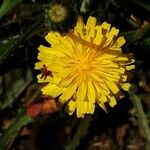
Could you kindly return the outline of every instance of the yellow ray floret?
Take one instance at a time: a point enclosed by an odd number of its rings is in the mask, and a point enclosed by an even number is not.
[[[111,28],[111,25],[105,22],[100,25],[96,24],[97,20],[93,17],[89,17],[85,26],[82,17],[79,17],[76,25],[73,32],[67,34],[63,36],[56,32],[51,32],[47,34],[45,38],[51,45],[51,47],[41,46],[40,45],[39,50],[38,59],[41,60],[35,64],[35,69],[41,69],[41,74],[37,76],[40,83],[44,82],[48,83],[42,89],[43,94],[50,95],[54,97],[58,97],[60,104],[66,104],[70,115],[76,111],[77,117],[84,117],[85,114],[93,114],[95,107],[95,103],[98,103],[100,107],[106,111],[105,103],[108,102],[111,107],[115,106],[118,93],[122,90],[128,91],[131,85],[127,81],[128,71],[134,69],[134,60],[130,54],[123,54],[121,48],[125,41],[124,37],[117,37],[119,30],[114,27]]]

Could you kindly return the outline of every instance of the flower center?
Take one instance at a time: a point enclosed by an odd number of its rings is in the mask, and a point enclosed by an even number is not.
[[[85,63],[81,63],[80,67],[81,67],[82,70],[88,70],[89,68],[89,66]]]
[[[80,52],[78,56],[79,58],[80,59],[76,60],[76,64],[75,62],[77,68],[82,75],[89,76],[89,75],[94,68],[95,68],[93,64],[94,64],[95,60],[95,59],[97,52],[92,49],[82,49],[84,50]]]
[[[79,66],[82,71],[86,71],[90,69],[90,65],[88,61],[86,60],[81,61],[79,62]]]

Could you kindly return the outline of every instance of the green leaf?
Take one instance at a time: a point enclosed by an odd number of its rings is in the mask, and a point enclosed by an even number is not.
[[[0,67],[1,67],[6,59],[8,59],[9,56],[13,54],[17,51],[19,46],[23,45],[24,42],[34,34],[34,35],[37,34],[42,31],[45,30],[45,28],[42,29],[44,30],[41,30],[38,32],[39,29],[41,29],[41,27],[38,21],[37,22],[28,28],[25,28],[22,32],[22,34],[16,36],[18,36],[17,38],[15,37],[9,37],[8,40],[7,39],[4,44],[4,40],[0,45]],[[37,32],[35,33],[32,32]]]
[[[6,73],[2,76],[0,76],[0,94],[2,95],[0,101],[0,110],[2,110],[11,105],[14,101],[25,89],[32,81],[33,80],[31,71],[30,67],[26,67],[22,68],[16,69],[10,71]]]
[[[21,3],[23,0],[4,0],[4,1],[0,9],[0,19],[2,17],[14,7]]]
[[[140,44],[142,48],[150,50],[150,37],[149,37],[145,39],[140,43],[142,44]]]
[[[145,26],[142,30],[142,37],[144,38],[148,36],[150,36],[150,22],[149,24]]]
[[[125,37],[127,45],[128,44],[130,44],[135,42],[141,38],[142,32],[139,30],[133,30],[135,31],[124,32],[120,34],[120,35]]]
[[[130,0],[137,5],[138,5],[147,10],[150,12],[150,5],[149,1],[145,2],[147,1],[135,0]]]
[[[0,150],[5,150],[6,146],[12,141],[16,138],[21,128],[31,122],[33,120],[27,115],[26,114],[26,110],[23,108],[21,108],[18,112],[17,116],[16,117],[9,128],[8,128],[0,138]]]
[[[143,129],[143,132],[145,135],[146,144],[147,148],[145,149],[149,150],[150,146],[150,130],[149,125],[146,114],[145,113],[142,105],[142,101],[138,95],[136,94],[137,92],[137,87],[134,85],[132,85],[132,86],[129,92],[128,91],[131,100],[137,113],[138,118],[139,122],[139,126]]]
[[[20,42],[21,38],[22,37],[19,37],[17,38],[13,39],[15,38],[11,38],[7,41],[9,42],[5,41],[8,43],[1,43],[0,46],[0,67],[4,61],[12,52],[15,47],[20,43],[22,42]]]

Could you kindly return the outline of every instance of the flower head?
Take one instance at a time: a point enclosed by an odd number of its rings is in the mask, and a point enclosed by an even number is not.
[[[76,21],[77,17],[76,13],[77,11],[75,7],[73,7],[74,3],[73,5],[72,1],[51,1],[47,6],[45,10],[44,17],[45,15],[45,24],[49,29],[54,31],[58,31],[62,33],[66,32],[69,29],[73,26]]]
[[[67,15],[68,11],[67,13],[67,7],[66,9],[63,5],[59,4],[53,4],[48,11],[48,15],[50,19],[54,22],[61,22],[65,20],[68,14]]]
[[[100,25],[96,25],[96,18],[92,17],[88,18],[86,25],[84,24],[83,19],[79,17],[76,25],[73,32],[63,36],[56,32],[51,32],[45,37],[47,41],[51,44],[51,47],[40,45],[38,59],[41,61],[36,63],[36,69],[42,69],[42,73],[38,77],[38,82],[47,82],[46,86],[42,88],[43,94],[51,95],[53,98],[58,97],[59,101],[63,104],[67,104],[68,111],[70,115],[76,110],[77,116],[80,117],[84,117],[84,115],[89,113],[93,114],[95,107],[95,103],[98,103],[100,107],[106,111],[105,102],[108,102],[112,108],[116,103],[116,99],[118,99],[118,93],[120,93],[121,89],[128,91],[130,86],[127,82],[127,75],[128,71],[134,68],[132,56],[128,54],[123,54],[121,48],[125,41],[124,37],[117,37],[119,30],[114,27],[111,28],[111,25],[105,22]]]

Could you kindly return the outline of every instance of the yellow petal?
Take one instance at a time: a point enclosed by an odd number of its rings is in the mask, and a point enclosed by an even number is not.
[[[130,91],[129,90],[131,86],[131,84],[129,83],[124,83],[122,84],[121,85],[122,89],[126,91]]]
[[[99,100],[102,104],[103,103],[107,102],[107,98],[106,95],[101,95]]]
[[[120,91],[116,84],[112,82],[108,81],[107,80],[107,85],[110,90],[115,94],[116,94]]]
[[[111,28],[110,32],[106,33],[107,40],[103,47],[105,47],[109,45],[111,43],[112,43],[113,38],[116,37],[117,37],[117,36],[119,32],[119,30],[114,27],[112,28]]]
[[[88,88],[87,95],[89,102],[93,102],[94,104],[95,100],[95,90],[91,81],[88,81]]]
[[[110,92],[108,88],[105,83],[95,83],[94,85],[98,94],[96,95],[103,94],[108,95]]]
[[[126,66],[126,68],[128,71],[134,69],[135,69],[135,65],[129,65],[131,66]]]
[[[106,80],[110,81],[114,81],[119,82],[117,81],[121,78],[120,77],[117,73],[114,72],[113,74],[108,72],[110,71],[105,69],[107,72],[103,71],[105,70],[97,71],[99,70],[95,71],[100,74],[103,79],[103,80],[107,81]]]
[[[52,79],[51,77],[47,77],[46,79],[41,78],[42,75],[40,73],[38,76],[37,74],[38,83],[50,82]]]
[[[115,75],[116,73],[119,74],[117,73],[122,74],[126,73],[125,72],[125,68],[121,67],[116,69],[108,68],[108,74],[110,72],[114,72]]]
[[[122,77],[122,81],[125,82],[127,81],[127,75],[123,75]]]
[[[124,56],[119,56],[121,57],[117,57],[113,60],[116,61],[117,61],[120,62],[118,61],[123,62],[127,62],[129,60],[128,57]]]
[[[82,38],[83,36],[83,29],[85,25],[84,26],[83,18],[80,16],[79,15],[77,22],[77,23],[74,29],[74,33],[78,36],[79,34]]]
[[[92,17],[90,16],[87,21],[86,28],[87,35],[90,36],[86,39],[88,39],[89,42],[90,40],[90,38],[94,38],[94,36],[95,28],[97,20],[95,17]]]
[[[70,115],[72,115],[76,108],[77,107],[76,102],[75,102],[71,100],[70,100],[68,104],[69,114]]]
[[[87,102],[83,102],[81,103],[82,105],[82,112],[83,114],[87,113]]]
[[[93,74],[92,72],[91,77],[98,82],[104,83],[104,81],[105,80],[101,79],[101,77],[94,73]]]
[[[59,86],[57,86],[53,84],[50,84],[49,82],[49,84],[45,86],[41,89],[43,94],[50,95],[54,97],[56,97],[60,95],[62,92],[63,94],[63,89],[58,87]]]
[[[38,69],[37,70],[42,68],[44,63],[40,61],[40,62],[35,63],[35,65],[34,69]]]
[[[97,101],[99,105],[103,110],[107,112],[107,109],[104,103],[107,102],[107,99],[105,95],[101,95]]]
[[[66,80],[71,78],[73,77],[70,77],[73,71],[72,69],[68,67],[69,68],[65,68],[63,67],[61,72],[59,72],[59,76],[62,78],[68,78]]]
[[[63,103],[70,99],[73,95],[75,92],[77,88],[77,84],[74,84],[70,86],[66,88],[66,89],[60,97],[61,102]]]
[[[101,65],[103,65],[100,67],[109,68],[118,68],[119,67],[118,64],[115,63],[109,60],[102,59],[104,60],[101,61]]]
[[[87,104],[87,114],[93,114],[95,109],[95,104],[94,103],[86,102]]]
[[[110,100],[109,104],[112,108],[113,107],[117,104],[116,101],[115,97],[113,96],[108,96],[109,100]]]
[[[116,42],[117,42],[117,47],[122,47],[120,46],[124,45],[125,41],[126,42],[124,38],[125,37],[119,37]]]
[[[49,32],[45,37],[45,38],[52,46],[58,44],[59,44],[59,40],[60,34],[57,32]]]
[[[41,45],[38,47],[38,49],[41,53],[46,55],[46,54],[50,55],[54,55],[54,56],[59,54],[58,51],[54,51],[51,47],[48,47]]]
[[[86,28],[89,29],[93,29],[95,27],[97,20],[95,17],[92,17],[90,16],[87,21]]]
[[[79,118],[83,118],[85,113],[83,107],[83,102],[78,101],[77,108],[77,117]]]
[[[108,59],[109,60],[116,57],[117,56],[110,53],[104,53],[102,54],[101,55],[101,56],[98,60]]]
[[[128,65],[133,64],[135,61],[136,60],[129,57],[129,62],[125,63]]]
[[[86,87],[84,82],[82,82],[78,89],[77,94],[77,100],[82,101],[85,99],[86,94],[87,90],[87,85]]]
[[[70,57],[73,57],[73,53],[72,42],[67,41],[67,39],[63,39],[62,44],[61,42],[62,49],[61,49],[64,54]]]
[[[94,44],[99,45],[101,43],[103,36],[101,30],[101,26],[96,26],[95,28],[95,32],[97,32],[95,37],[93,41]]]
[[[109,32],[111,25],[109,23],[105,22],[103,22],[101,26],[102,26],[103,29],[107,30],[107,32]]]
[[[101,108],[106,112],[108,111],[104,103],[98,103]]]
[[[55,77],[53,77],[49,79],[49,82],[53,83],[51,84],[56,84],[57,85],[61,82],[61,78]]]
[[[72,83],[75,78],[75,76],[71,76],[73,77],[68,77],[67,79],[63,80],[63,82],[61,84],[62,87],[66,87],[70,85],[68,84],[71,84],[71,81]]]
[[[110,38],[112,40],[114,36],[117,36],[119,32],[119,30],[114,27],[112,27],[109,33],[106,34],[107,38]]]

